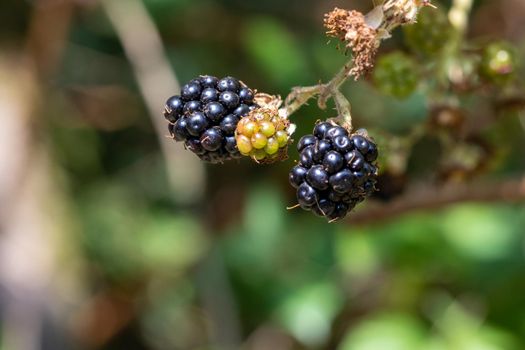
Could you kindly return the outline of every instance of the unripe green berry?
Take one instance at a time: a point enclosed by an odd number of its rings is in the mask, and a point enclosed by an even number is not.
[[[279,146],[279,147],[283,147],[288,143],[289,139],[288,134],[284,131],[281,130],[281,131],[276,132],[275,137],[277,139]]]
[[[432,57],[442,51],[452,32],[450,24],[447,16],[441,5],[434,3],[437,8],[424,8],[419,12],[416,23],[409,25],[403,27],[405,42],[412,51],[423,56]]]
[[[397,51],[382,56],[378,60],[373,75],[373,80],[374,84],[379,91],[385,94],[399,98],[405,98],[412,94],[415,90],[419,80],[418,67],[415,61],[409,56],[399,51]]]
[[[266,145],[264,149],[267,154],[272,155],[278,152],[279,148],[279,144],[276,138],[272,137],[270,138],[269,138]]]
[[[280,99],[269,95],[265,95],[260,99],[256,98],[257,102],[260,107],[253,110],[238,122],[235,134],[237,146],[242,155],[248,155],[258,162],[270,163],[279,160],[283,160],[287,158],[287,147],[290,142],[290,136],[294,129],[286,117],[280,116],[279,111]]]
[[[489,82],[502,85],[507,83],[514,78],[516,71],[516,56],[511,44],[503,42],[497,42],[491,44],[484,49],[480,69],[480,74]]]
[[[276,128],[274,124],[270,121],[262,121],[259,125],[259,131],[264,135],[267,137],[269,137],[273,136],[276,130]]]
[[[252,146],[251,141],[247,136],[242,135],[238,135],[236,139],[237,145],[237,147],[241,153],[241,154],[245,155],[249,155],[252,150]]]
[[[257,161],[259,161],[264,160],[267,156],[266,152],[262,149],[253,149],[251,153],[250,154],[251,157]]]
[[[251,139],[252,146],[256,149],[261,149],[265,147],[267,143],[267,138],[264,134],[260,133],[257,133],[253,135]]]

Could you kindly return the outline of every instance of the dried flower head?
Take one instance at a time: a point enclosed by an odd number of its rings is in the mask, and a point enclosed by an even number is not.
[[[373,66],[374,58],[378,48],[377,31],[365,23],[365,16],[360,12],[353,10],[352,11],[336,8],[325,16],[324,24],[327,29],[327,36],[335,37],[346,43],[347,48],[351,49],[354,57],[354,65],[350,72],[357,79],[362,75],[367,73]]]
[[[389,26],[390,30],[399,25],[411,24],[416,22],[417,15],[421,7],[425,6],[429,6],[434,7],[429,0],[388,0],[382,5],[382,9],[384,14],[384,21]]]
[[[356,79],[370,71],[374,64],[374,59],[381,41],[389,37],[392,30],[398,26],[407,24],[414,23],[421,7],[426,6],[433,6],[429,0],[387,0],[381,5],[377,6],[369,13],[365,16],[361,12],[353,10],[347,10],[336,8],[325,15],[324,24],[327,30],[327,35],[331,37],[335,37],[346,43],[346,47],[352,50],[354,60],[354,65],[350,72]]]

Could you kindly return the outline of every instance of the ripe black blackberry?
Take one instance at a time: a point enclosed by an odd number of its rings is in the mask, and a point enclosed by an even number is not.
[[[366,131],[362,129],[353,134],[349,134],[347,130],[340,126],[330,122],[324,122],[316,124],[312,135],[305,135],[299,141],[297,146],[300,153],[299,161],[289,174],[290,184],[297,189],[297,197],[298,203],[303,209],[308,210],[319,216],[325,217],[330,221],[335,221],[341,219],[360,202],[373,193],[375,189],[377,170],[375,163],[378,153],[376,144],[368,138]]]
[[[254,101],[254,93],[242,82],[232,77],[226,77],[221,79],[211,76],[201,76],[190,81],[182,87],[180,95],[172,96],[166,101],[164,115],[169,123],[168,129],[171,137],[177,141],[184,142],[186,148],[194,153],[202,160],[213,163],[221,163],[228,160],[241,158],[242,156],[237,148],[235,137],[235,129],[240,119],[258,106]]]

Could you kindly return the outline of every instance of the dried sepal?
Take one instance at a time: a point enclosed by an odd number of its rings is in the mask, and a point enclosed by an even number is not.
[[[346,46],[352,51],[354,58],[354,64],[350,72],[357,79],[362,75],[366,74],[373,67],[374,59],[378,48],[377,31],[368,25],[365,21],[365,17],[361,12],[353,10],[346,10],[335,8],[334,10],[325,15],[324,21],[328,36],[335,37],[346,43]]]

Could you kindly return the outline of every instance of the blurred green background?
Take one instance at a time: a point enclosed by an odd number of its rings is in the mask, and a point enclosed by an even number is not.
[[[247,160],[222,166],[203,165],[171,141],[167,150],[175,156],[169,173],[137,73],[105,8],[94,1],[38,0],[1,0],[0,7],[0,117],[5,128],[0,134],[0,325],[2,350],[51,349],[206,349],[477,350],[525,350],[525,207],[521,204],[460,204],[430,212],[411,212],[389,220],[357,225],[350,221],[331,224],[298,209],[285,210],[296,201],[286,176],[298,154],[292,147],[289,161],[273,166],[259,166]],[[233,75],[261,91],[286,96],[291,87],[329,80],[347,59],[324,35],[322,15],[336,6],[367,11],[373,6],[369,1],[262,0],[148,0],[120,1],[120,8],[130,6],[131,42],[149,43],[150,28],[142,27],[140,18],[149,18],[160,34],[168,61],[181,84],[200,74]],[[343,89],[352,103],[355,125],[402,135],[428,117],[426,96],[421,90],[402,101],[380,95],[367,80],[347,83]],[[525,47],[525,8],[521,0],[475,1],[469,36],[510,40],[522,54]],[[523,174],[525,166],[524,116],[500,119],[486,134],[498,146],[496,166],[488,177],[497,178]],[[407,173],[411,182],[426,178],[436,157],[432,138],[418,144]],[[335,116],[332,107],[322,112],[313,102],[292,117],[298,125],[297,135],[308,133],[316,120]],[[164,99],[178,91],[163,91],[164,70],[155,71],[158,62],[151,60],[145,68],[161,74],[150,81],[160,120]],[[381,49],[405,48],[400,29]],[[137,50],[147,56],[151,48],[147,45]]]

